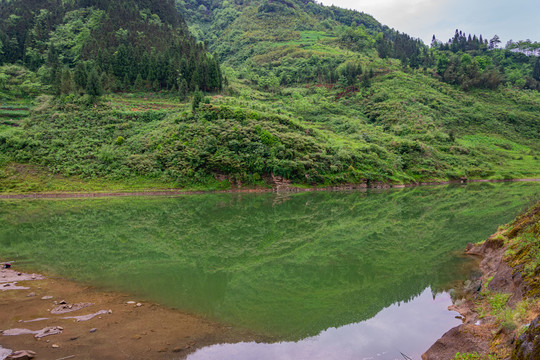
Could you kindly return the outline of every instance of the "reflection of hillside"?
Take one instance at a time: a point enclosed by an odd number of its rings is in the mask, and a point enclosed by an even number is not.
[[[477,184],[464,187],[431,187],[388,191],[339,193],[327,192],[292,194],[282,201],[272,194],[226,194],[160,198],[103,199],[56,201],[10,201],[0,206],[0,221],[7,225],[0,230],[0,244],[10,255],[19,254],[57,272],[71,274],[84,281],[97,281],[113,288],[127,290],[166,304],[288,339],[296,339],[319,333],[323,329],[368,319],[390,304],[411,299],[428,287],[439,290],[455,277],[463,261],[448,255],[467,244],[484,238],[522,209],[530,198],[539,194],[538,184]]]

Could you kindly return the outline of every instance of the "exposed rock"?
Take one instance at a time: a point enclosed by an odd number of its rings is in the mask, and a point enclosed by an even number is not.
[[[0,359],[4,359],[11,354],[12,354],[13,351],[11,349],[7,349],[3,348],[0,345]]]
[[[472,310],[475,304],[470,301],[456,301],[454,304],[448,307],[448,310],[458,312],[462,317],[462,322],[468,324],[477,322],[477,314]]]
[[[28,294],[27,297],[35,297],[36,295],[36,293],[34,292],[32,292]]]
[[[58,348],[61,347],[57,344],[54,344],[53,343],[52,348]]]
[[[291,180],[289,180],[281,176],[277,175],[271,174],[271,179],[270,183],[279,191],[280,190],[287,190],[291,185]]]
[[[91,330],[90,328],[90,333],[93,333],[97,331],[97,328],[92,328]]]
[[[7,336],[12,336],[27,335],[32,334],[37,339],[47,336],[52,335],[60,334],[65,329],[60,326],[48,326],[40,330],[18,329],[19,328],[14,329],[10,329],[2,331],[2,335]]]
[[[54,335],[62,333],[63,328],[59,326],[54,326],[56,327],[47,327],[36,332],[37,333],[33,336],[36,338],[40,338],[52,335]]]
[[[500,235],[495,234],[488,239],[482,244],[471,247],[467,246],[467,254],[475,255],[483,257],[480,266],[485,278],[493,277],[488,286],[489,291],[505,293],[513,294],[508,303],[511,306],[520,301],[527,292],[528,288],[519,271],[509,266],[504,260],[504,253],[506,249],[504,245],[504,241]]]
[[[48,320],[48,318],[38,318],[34,319],[23,321],[25,323],[36,322],[41,321]]]
[[[53,298],[53,296],[44,296],[40,299],[44,300],[48,300]]]
[[[76,311],[93,305],[93,303],[75,303],[77,304],[68,305],[66,304],[60,305],[56,307],[51,310],[51,314],[61,314]]]
[[[526,331],[520,336],[516,342],[514,350],[512,354],[512,360],[535,360],[540,359],[540,315],[534,320],[533,320]]]
[[[36,334],[36,332],[32,330],[27,329],[15,328],[13,329],[8,329],[3,331],[2,334],[4,336],[16,336],[30,334]]]
[[[29,287],[19,286],[18,287],[17,282],[12,282],[10,283],[6,283],[2,285],[0,285],[0,290],[4,291],[9,290],[26,290],[30,289]]]
[[[53,327],[46,327],[40,330],[35,331],[33,330],[17,328],[5,330],[2,333],[2,335],[7,336],[16,336],[29,334],[33,334],[35,338],[41,338],[46,336],[59,334],[62,332],[63,328],[59,326]]]
[[[5,358],[7,360],[28,360],[34,358],[36,354],[35,352],[28,350],[20,350],[14,352],[10,355]]]
[[[41,280],[45,278],[44,276],[35,274],[29,274],[17,272],[11,269],[2,269],[0,272],[2,275],[0,278],[0,283],[11,282],[22,281],[37,280]]]
[[[485,335],[490,332],[482,326],[478,326],[471,324],[463,324],[453,328],[446,333],[422,355],[422,360],[444,360],[453,359],[457,352],[465,353],[466,352],[477,352],[480,354],[487,354],[489,350],[489,342]]]
[[[78,321],[87,321],[99,315],[104,314],[108,314],[108,311],[106,310],[101,310],[97,312],[93,314],[92,314],[77,316],[64,317],[61,319],[74,319]]]

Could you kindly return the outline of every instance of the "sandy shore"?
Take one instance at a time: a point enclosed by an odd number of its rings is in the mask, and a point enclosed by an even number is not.
[[[124,294],[102,291],[67,280],[35,274],[20,273],[15,269],[1,269],[0,274],[0,331],[0,345],[3,349],[35,351],[37,359],[182,359],[197,349],[211,344],[231,342],[261,340],[248,333],[155,304],[142,301]],[[4,358],[4,350],[0,349],[0,359]],[[12,335],[23,332],[27,334]]]

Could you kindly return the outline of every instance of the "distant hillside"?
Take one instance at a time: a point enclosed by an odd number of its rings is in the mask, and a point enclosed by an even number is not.
[[[540,90],[540,66],[535,55],[539,43],[528,41],[510,42],[505,49],[499,49],[499,38],[487,39],[458,31],[445,43],[434,38],[430,48],[421,41],[381,24],[371,16],[361,12],[318,4],[312,1],[288,0],[217,1],[201,0],[176,0],[176,6],[187,18],[190,29],[199,40],[207,42],[210,48],[218,54],[223,61],[238,69],[248,65],[262,73],[274,72],[283,83],[335,83],[339,78],[330,72],[349,59],[373,60],[377,58],[390,58],[399,59],[403,65],[415,69],[436,69],[435,76],[448,83],[460,85],[466,90],[472,87],[495,88],[501,83],[524,89]],[[319,62],[317,71],[310,69],[309,62]]]

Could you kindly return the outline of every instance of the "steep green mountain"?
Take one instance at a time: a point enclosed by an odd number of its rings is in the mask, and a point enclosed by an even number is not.
[[[214,1],[167,2],[62,2],[63,9],[51,26],[36,66],[28,55],[11,59],[3,46],[4,66],[0,68],[0,94],[4,99],[0,111],[0,191],[81,190],[96,189],[95,179],[101,182],[97,189],[148,187],[225,188],[236,185],[264,185],[275,175],[300,185],[389,182],[405,183],[466,178],[508,179],[540,177],[540,94],[538,88],[540,65],[538,58],[508,49],[497,49],[496,39],[487,40],[457,32],[447,43],[435,40],[430,48],[416,39],[381,24],[368,14],[302,1],[290,0]],[[12,24],[25,24],[29,30],[38,21],[16,22],[18,1],[4,1],[0,24],[2,44],[9,43],[18,32]],[[93,68],[105,73],[99,77],[106,93],[101,97],[88,85]],[[86,31],[94,35],[70,48],[62,41],[75,38]],[[219,89],[223,83],[223,91],[199,92],[187,100],[189,90]],[[33,46],[23,46],[24,54],[32,53]],[[43,9],[30,11],[37,20]],[[172,10],[174,5],[188,22]],[[34,44],[28,34],[24,44]],[[188,51],[180,49],[178,44],[187,44]],[[54,68],[62,69],[59,81]],[[187,26],[199,41],[187,34]]]

